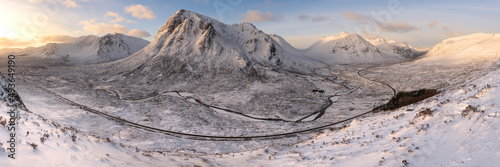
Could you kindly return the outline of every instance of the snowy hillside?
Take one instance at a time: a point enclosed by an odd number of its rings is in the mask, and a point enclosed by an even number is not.
[[[330,166],[334,165],[343,166],[494,166],[500,162],[500,144],[500,113],[500,96],[500,72],[498,69],[484,76],[479,76],[460,85],[453,86],[436,97],[390,112],[379,113],[353,120],[346,128],[338,130],[325,130],[319,133],[313,138],[302,142],[285,145],[270,145],[263,148],[249,151],[224,154],[206,154],[187,151],[173,152],[149,152],[137,150],[133,147],[129,147],[89,135],[68,127],[60,127],[60,125],[25,111],[21,111],[18,128],[18,134],[23,134],[18,137],[17,156],[24,160],[12,160],[7,157],[6,143],[0,146],[0,165],[5,166],[116,166],[194,166],[264,166]],[[7,141],[8,131],[4,127],[0,131],[0,142]],[[5,110],[9,109],[4,102],[0,102],[0,109]],[[9,116],[2,112],[0,122]],[[36,145],[34,149],[32,144]]]
[[[240,153],[228,154],[214,160],[218,164],[233,166],[243,162],[254,165],[285,166],[397,166],[497,166],[500,162],[500,88],[500,71],[496,70],[487,75],[468,81],[464,84],[456,86],[438,96],[418,104],[408,106],[395,111],[376,114],[372,116],[354,120],[347,128],[332,131],[327,130],[319,134],[313,139],[304,141],[289,147],[272,146],[257,150]]]
[[[382,38],[377,38],[373,39],[365,39],[373,45],[376,46],[383,55],[387,55],[391,56],[396,57],[400,56],[404,58],[413,59],[418,57],[426,53],[426,51],[421,51],[409,45],[405,42],[399,42]]]
[[[343,32],[336,36],[324,37],[305,50],[305,55],[312,58],[328,64],[354,64],[377,63],[390,63],[403,61],[409,58],[414,58],[415,56],[414,51],[409,46],[405,45],[397,44],[394,42],[383,39],[372,40],[369,42],[357,34],[353,33],[347,33]]]
[[[162,166],[182,166],[188,164],[203,164],[202,159],[193,159],[189,162],[184,160],[193,156],[179,153],[157,152],[144,151],[134,148],[102,138],[97,137],[91,134],[86,134],[72,127],[65,126],[41,116],[25,109],[23,102],[15,101],[13,104],[17,106],[18,112],[15,128],[16,142],[14,159],[7,156],[12,153],[9,148],[10,144],[8,142],[11,131],[8,130],[6,124],[8,123],[10,116],[7,112],[13,107],[7,101],[6,96],[7,92],[5,88],[7,83],[2,73],[0,73],[0,113],[0,154],[0,166],[4,167],[25,166],[39,166],[43,167],[56,166]],[[152,158],[160,158],[160,161],[152,161]]]
[[[18,52],[17,55],[23,55],[51,63],[55,63],[55,65],[79,65],[103,63],[122,59],[131,55],[138,51],[148,44],[150,42],[139,38],[133,37],[118,33],[113,34],[108,34],[101,37],[94,36],[92,35],[80,37],[68,43],[50,43],[44,46],[35,48],[28,48]]]
[[[307,58],[287,53],[270,35],[266,34],[249,23],[242,23],[227,25],[216,20],[193,12],[181,9],[168,19],[165,25],[160,28],[154,40],[142,50],[131,56],[118,62],[113,65],[116,70],[129,75],[142,76],[141,79],[148,80],[154,79],[169,78],[173,79],[178,78],[198,78],[209,77],[217,75],[224,75],[239,76],[245,78],[259,78],[259,70],[265,67],[304,70],[308,68],[303,66],[311,63],[303,63]]]
[[[151,43],[121,34],[109,34],[102,37],[86,36],[78,38],[69,43],[49,44],[42,47],[24,49],[22,54],[16,54],[15,67],[0,62],[0,72],[15,72],[16,106],[5,101],[8,82],[0,75],[0,111],[7,111],[17,106],[19,110],[16,120],[16,160],[8,158],[10,142],[10,113],[0,113],[0,141],[0,166],[244,166],[494,166],[500,163],[500,88],[499,34],[475,34],[445,40],[422,58],[420,51],[405,43],[382,38],[365,39],[357,34],[342,33],[337,36],[323,38],[305,50],[296,49],[280,36],[263,32],[250,23],[225,24],[203,15],[181,9],[167,20]],[[424,99],[417,93],[429,91],[437,94]],[[399,107],[384,112],[380,107]]]
[[[456,37],[444,40],[440,43],[433,47],[424,57],[423,61],[446,61],[449,63],[469,63],[474,61],[485,60],[492,62],[498,61],[500,57],[500,34],[491,34],[477,33],[474,34]]]
[[[301,50],[297,49],[290,44],[282,37],[276,34],[270,34],[270,35],[278,44],[279,45],[285,50],[286,50],[291,53],[294,53],[303,54],[303,50]]]

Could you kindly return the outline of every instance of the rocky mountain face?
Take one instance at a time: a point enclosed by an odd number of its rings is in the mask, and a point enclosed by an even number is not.
[[[142,76],[135,78],[144,82],[164,80],[175,81],[205,78],[211,80],[214,78],[220,78],[223,80],[234,79],[237,83],[241,80],[257,80],[265,78],[264,74],[267,69],[272,69],[276,68],[285,69],[306,69],[309,67],[304,67],[302,62],[308,59],[302,56],[292,56],[284,53],[287,53],[270,35],[266,34],[249,23],[242,23],[227,25],[216,20],[196,13],[185,10],[180,10],[169,18],[165,25],[160,28],[154,40],[146,47],[132,56],[117,62],[112,65],[123,77],[127,77]]]

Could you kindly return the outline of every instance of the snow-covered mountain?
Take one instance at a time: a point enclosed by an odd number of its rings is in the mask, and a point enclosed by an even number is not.
[[[493,34],[478,33],[474,34],[450,38],[443,41],[432,48],[423,58],[423,60],[434,61],[444,61],[456,63],[469,63],[473,61],[484,60],[489,62],[493,62],[497,61],[500,57],[500,34]]]
[[[416,58],[426,53],[428,51],[422,51],[413,47],[409,45],[405,42],[398,42],[396,41],[383,38],[377,38],[373,39],[365,39],[373,45],[376,46],[383,55],[388,55],[396,57],[401,56],[401,57],[411,59]]]
[[[163,78],[168,78],[172,79],[176,78],[183,79],[220,76],[232,75],[228,78],[241,77],[261,78],[259,70],[265,68],[277,68],[303,70],[308,68],[303,65],[308,65],[311,60],[300,55],[288,54],[286,50],[269,35],[259,30],[253,25],[249,23],[241,23],[228,25],[211,18],[189,11],[181,9],[168,19],[165,25],[160,28],[155,38],[150,44],[140,51],[128,58],[116,62],[113,67],[117,70],[128,75],[126,76],[141,76],[140,80],[155,80]]]
[[[353,64],[376,63],[388,63],[404,61],[421,55],[420,52],[405,43],[397,43],[397,42],[380,38],[372,40],[367,40],[355,33],[347,33],[343,32],[336,36],[324,37],[305,50],[305,55],[312,58],[328,64]]]
[[[50,43],[40,47],[23,49],[25,50],[18,52],[18,55],[26,55],[35,57],[42,60],[48,60],[57,64],[64,65],[76,65],[95,64],[109,62],[125,58],[133,54],[141,49],[149,43],[149,42],[143,39],[129,36],[118,33],[113,34],[108,34],[101,37],[90,35],[80,37],[68,43]]]

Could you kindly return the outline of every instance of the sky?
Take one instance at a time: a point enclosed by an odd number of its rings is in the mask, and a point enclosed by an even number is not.
[[[0,48],[9,48],[39,46],[52,42],[58,43],[70,41],[76,37],[87,35],[95,35],[100,36],[110,33],[121,33],[142,38],[151,41],[155,36],[159,28],[176,12],[180,9],[185,9],[211,17],[227,24],[249,22],[266,33],[280,35],[296,48],[305,49],[321,38],[327,36],[334,36],[342,32],[357,33],[366,37],[379,37],[404,42],[419,48],[430,48],[441,41],[451,37],[476,33],[500,33],[500,1],[494,0],[471,1],[461,0],[376,0],[301,0],[186,0],[182,1],[166,0],[0,0]]]

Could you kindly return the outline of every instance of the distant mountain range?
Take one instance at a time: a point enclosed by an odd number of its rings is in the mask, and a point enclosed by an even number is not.
[[[114,34],[108,34],[101,37],[94,36],[92,35],[80,37],[68,43],[52,43],[39,47],[32,47],[24,49],[15,49],[5,50],[9,53],[28,57],[33,60],[38,62],[39,64],[54,65],[77,65],[96,64],[109,62],[121,59],[130,56],[150,43],[143,39],[129,36],[118,33]]]
[[[347,64],[369,64],[394,63],[416,59],[425,54],[424,58],[434,57],[435,60],[437,55],[448,55],[444,57],[457,59],[472,54],[498,56],[498,34],[475,34],[447,39],[434,47],[429,53],[415,48],[403,42],[398,42],[382,38],[366,39],[357,34],[343,32],[336,36],[325,37],[319,40],[305,50],[296,49],[281,37],[275,34],[268,35],[249,23],[241,23],[228,25],[211,18],[189,11],[181,9],[168,19],[165,25],[160,28],[154,40],[150,43],[146,40],[117,33],[99,37],[91,35],[80,37],[68,43],[51,43],[41,47],[21,49],[2,49],[0,53],[5,54],[12,53],[23,56],[29,56],[53,65],[80,65],[104,63],[124,59],[112,67],[121,66],[120,70],[128,69],[129,73],[157,73],[162,76],[173,75],[188,77],[196,77],[205,76],[207,72],[213,75],[220,73],[249,73],[256,74],[259,68],[266,67],[306,72],[310,69],[326,65]]]

